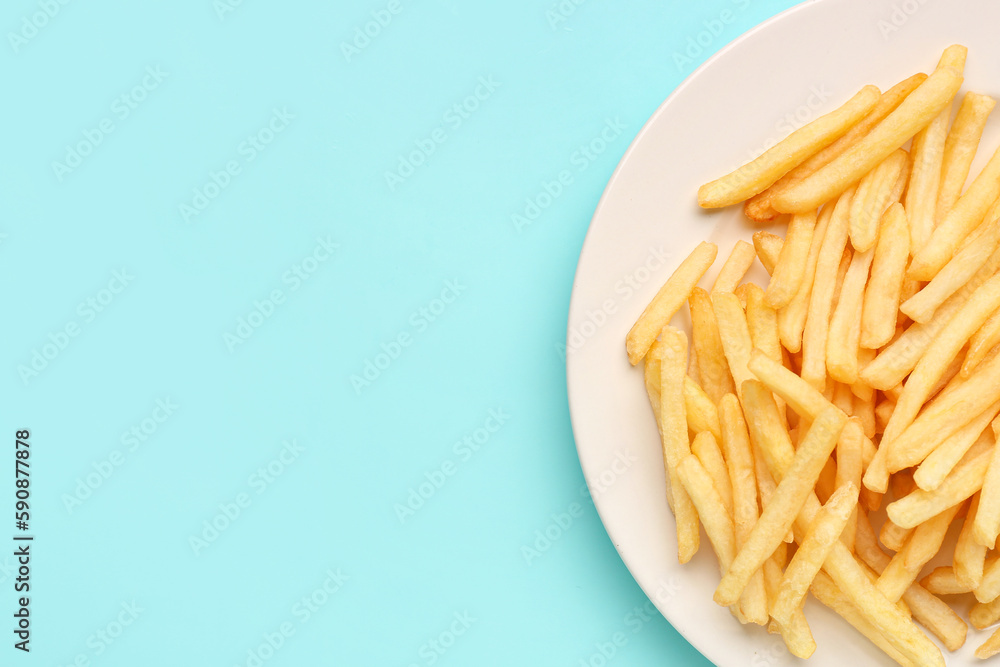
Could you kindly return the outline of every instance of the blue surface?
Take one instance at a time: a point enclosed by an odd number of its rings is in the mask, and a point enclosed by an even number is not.
[[[31,534],[30,655],[17,651],[7,626],[0,664],[133,666],[138,665],[708,665],[656,612],[621,563],[586,494],[570,427],[561,354],[574,269],[591,215],[613,169],[647,118],[695,66],[744,31],[793,4],[790,0],[435,3],[390,0],[366,3],[197,1],[161,2],[14,0],[3,7],[6,129],[0,137],[0,279],[4,284],[3,456],[13,463],[16,429],[30,429],[31,515],[28,532],[15,531],[13,477],[0,481],[8,534]],[[0,606],[11,627],[16,604],[13,557],[0,558]]]

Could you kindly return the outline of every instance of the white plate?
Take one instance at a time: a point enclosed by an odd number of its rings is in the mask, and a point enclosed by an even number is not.
[[[674,522],[665,502],[664,473],[656,429],[644,390],[641,368],[630,368],[625,355],[625,334],[659,287],[696,244],[705,239],[718,243],[723,261],[737,238],[750,240],[753,230],[737,208],[705,214],[695,204],[698,186],[738,166],[799,125],[839,106],[868,82],[885,89],[917,71],[930,72],[946,45],[960,42],[970,48],[964,89],[1000,96],[1000,3],[987,0],[820,0],[798,6],[753,29],[719,52],[678,87],[640,132],[613,175],[593,218],[579,261],[568,322],[567,370],[570,407],[579,456],[603,523],[630,572],[672,625],[709,659],[720,666],[778,667],[799,662],[787,654],[780,640],[757,626],[743,627],[710,599],[720,574],[703,533],[701,552],[686,567],[677,564]],[[839,618],[811,599],[806,611],[819,647],[810,664],[826,666],[895,664]],[[947,655],[949,665],[975,665],[974,650],[989,634],[971,630],[965,648]],[[992,120],[973,168],[975,174],[1000,141],[999,122]],[[766,285],[766,274],[758,266],[754,281]],[[674,324],[688,327],[686,308]]]

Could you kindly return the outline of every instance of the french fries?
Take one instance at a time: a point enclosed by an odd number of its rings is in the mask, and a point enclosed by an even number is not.
[[[922,83],[893,111],[868,134],[850,149],[799,183],[790,187],[775,198],[773,206],[777,211],[785,213],[800,213],[814,209],[845,191],[851,184],[856,182],[922,129],[948,105],[963,82],[963,76],[953,68],[945,67],[935,71]]]
[[[839,109],[815,120],[804,126],[754,160],[726,176],[704,185],[698,190],[698,204],[705,208],[717,208],[739,203],[765,190],[791,169],[844,134],[873,108],[880,98],[881,92],[875,86],[866,86]]]
[[[628,334],[626,344],[629,360],[632,365],[636,365],[645,355],[663,328],[682,306],[697,283],[716,259],[718,249],[715,244],[702,242],[671,276],[643,312]]]
[[[985,95],[969,92],[965,96],[946,139],[942,161],[940,185],[936,207],[936,220],[940,221],[956,202],[961,194],[988,118],[996,103],[993,99]]]
[[[737,242],[709,292],[697,285],[717,258],[715,246],[703,244],[677,269],[627,335],[629,362],[645,361],[645,382],[661,436],[669,503],[676,516],[679,560],[695,557],[700,522],[717,556],[721,577],[713,597],[744,623],[759,624],[780,635],[793,656],[808,657],[817,649],[803,606],[809,592],[833,609],[900,665],[945,665],[943,655],[917,622],[952,652],[963,646],[969,633],[962,603],[953,608],[938,596],[975,602],[968,617],[977,631],[1000,620],[1000,468],[1000,148],[962,192],[994,101],[985,95],[966,93],[953,123],[950,109],[963,81],[966,48],[948,47],[931,75],[914,75],[882,94],[868,86],[845,105],[797,131],[758,158],[698,190],[698,203],[707,209],[741,203],[751,221],[788,225],[784,238],[762,229],[753,234],[753,244]],[[669,322],[686,300],[691,316],[691,342]],[[743,282],[755,256],[771,276],[766,287]],[[980,657],[1000,652],[1000,630],[976,651]],[[957,534],[952,553],[945,536]]]

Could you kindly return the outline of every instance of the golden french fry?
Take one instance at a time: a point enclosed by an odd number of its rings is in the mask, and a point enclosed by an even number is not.
[[[993,418],[1000,412],[1000,401],[998,401],[953,434],[927,456],[914,472],[913,478],[919,488],[929,491],[936,489],[972,446],[978,441],[988,444],[992,442],[990,433],[985,432]]]
[[[733,293],[718,292],[711,295],[712,304],[718,325],[723,349],[738,396],[742,393],[742,382],[753,377],[746,366],[753,347],[745,314],[737,297]]]
[[[950,325],[935,338],[908,378],[883,437],[882,447],[888,446],[887,462],[892,470],[900,469],[891,462],[896,459],[895,450],[900,446],[896,440],[912,424],[919,411],[931,396],[937,383],[942,379],[950,363],[958,358],[958,353],[966,342],[982,325],[988,316],[1000,306],[1000,274],[981,285],[958,311]],[[973,412],[973,417],[988,407],[987,403]],[[933,448],[936,442],[924,451],[926,456]],[[968,414],[959,428],[968,422]],[[920,437],[919,432],[915,432],[914,437]]]
[[[691,444],[691,449],[710,476],[729,514],[733,516],[733,492],[726,463],[721,450],[715,437],[709,431],[703,431],[697,435]]]
[[[738,240],[734,246],[729,257],[723,266],[712,287],[712,291],[733,292],[750,268],[757,255],[753,245],[742,240]]]
[[[750,440],[739,402],[734,394],[728,394],[721,399],[719,406],[720,421],[722,426],[722,445],[733,493],[733,513],[737,550],[742,549],[758,519],[758,506],[757,483]],[[749,622],[763,625],[769,620],[762,571],[758,569],[752,576],[740,599],[740,607]]]
[[[753,347],[760,350],[779,363],[782,361],[782,350],[778,330],[777,311],[766,303],[764,291],[758,285],[748,284],[747,295],[746,317]]]
[[[995,101],[988,96],[970,92],[965,96],[946,139],[942,163],[940,185],[936,207],[936,221],[940,221],[960,197],[989,115],[995,105]]]
[[[697,383],[693,381],[689,376],[684,379],[684,398],[689,428],[696,434],[707,431],[717,438],[721,438],[721,432],[718,417],[717,407]]]
[[[753,415],[753,419],[747,420],[751,441],[760,451],[771,473],[778,478],[790,466],[795,451],[787,429],[781,422],[774,396],[762,383],[756,380],[747,380],[743,386],[743,402],[745,413]]]
[[[960,508],[959,504],[955,505],[917,526],[904,546],[892,559],[879,578],[877,586],[888,599],[895,601],[901,598],[906,591],[915,581],[924,565],[932,559],[940,549],[949,526]]]
[[[858,252],[864,252],[873,248],[877,240],[879,223],[886,209],[892,204],[897,202],[901,189],[894,202],[891,198],[909,159],[907,152],[898,148],[870,172],[863,177],[859,183],[851,206],[849,218],[849,233],[852,246]]]
[[[777,312],[765,302],[765,292],[756,285],[748,284],[747,294],[746,317],[753,347],[762,351],[777,362],[782,363],[783,359],[778,326]],[[776,399],[779,415],[785,415],[785,403],[781,398]],[[787,419],[782,419],[782,423],[787,423]]]
[[[692,343],[698,354],[700,371],[705,391],[714,403],[718,403],[722,396],[735,390],[723,349],[717,321],[708,292],[699,287],[695,287],[688,298],[692,325]]]
[[[907,529],[901,528],[888,519],[883,524],[880,532],[879,539],[886,547],[894,551],[899,551],[904,547],[906,542],[910,537],[913,531],[913,528]]]
[[[991,448],[973,447],[956,467],[945,481],[933,491],[916,490],[905,497],[889,504],[886,509],[889,519],[899,526],[905,528],[913,528],[946,510],[962,502],[980,490],[991,456]]]
[[[976,649],[975,656],[980,659],[987,659],[1000,653],[1000,628],[997,628],[985,642]]]
[[[994,556],[989,557],[984,566],[984,574],[979,586],[973,591],[976,598],[980,603],[987,603],[1000,597],[1000,557]]]
[[[987,603],[976,603],[971,609],[969,615],[971,624],[978,630],[982,630],[997,622],[1000,618],[1000,596],[996,599]]]
[[[967,637],[968,627],[964,620],[946,603],[918,584],[912,584],[904,594],[902,599],[909,607],[914,618],[926,627],[941,640],[949,651],[956,651],[964,645]]]
[[[938,308],[931,320],[925,323],[914,323],[882,349],[876,358],[863,369],[861,375],[862,379],[875,388],[886,391],[896,387],[916,365],[935,337],[943,330],[976,290],[995,274],[1000,265],[1000,250],[995,250],[987,262],[970,281]]]
[[[908,95],[927,79],[924,73],[918,73],[897,84],[885,92],[870,112],[844,135],[826,148],[820,151],[789,172],[768,189],[748,200],[745,205],[744,210],[747,217],[756,222],[763,222],[772,220],[780,215],[772,206],[773,199],[781,192],[815,172],[852,147],[862,139],[890,113],[897,108]]]
[[[785,241],[780,236],[764,231],[759,231],[753,234],[753,243],[758,258],[769,275],[773,274],[776,268]]]
[[[978,510],[980,494],[976,493],[972,498],[969,511],[965,519],[956,544],[953,562],[953,569],[956,585],[971,591],[980,586],[983,576],[987,547],[977,544],[973,538],[973,528]]]
[[[640,316],[627,335],[626,344],[629,360],[632,365],[636,365],[645,355],[663,328],[688,298],[692,290],[714,261],[718,251],[716,244],[701,242],[672,274]]]
[[[877,428],[879,432],[883,432],[890,418],[895,406],[895,402],[887,398],[878,403],[875,407],[875,411]]]
[[[948,105],[963,82],[963,78],[954,68],[946,67],[935,71],[921,84],[893,111],[868,134],[848,150],[820,169],[775,197],[773,206],[778,212],[795,213],[808,211],[840,194],[872,169],[929,123]]]
[[[900,306],[900,310],[916,322],[928,322],[937,308],[969,281],[972,277],[987,261],[1000,240],[1000,226],[990,223],[984,223],[972,243],[955,254],[927,285]]]
[[[664,327],[660,337],[661,346],[656,350],[660,363],[660,432],[662,444],[665,472],[668,478],[673,475],[682,458],[690,454],[690,447],[683,387],[686,374],[687,338],[682,332],[668,325]],[[670,483],[669,488],[676,521],[678,545],[678,558],[680,563],[687,563],[699,549],[699,522],[697,513],[682,485]]]
[[[1000,309],[990,316],[979,330],[970,339],[969,348],[961,370],[962,377],[968,377],[972,372],[1000,342]]]
[[[922,586],[934,595],[955,595],[968,593],[972,592],[974,587],[962,584],[958,581],[953,567],[942,566],[936,568],[922,579],[920,583]]]
[[[845,133],[871,110],[879,100],[881,93],[875,86],[866,86],[840,108],[817,119],[797,130],[760,156],[730,174],[701,186],[698,192],[698,203],[704,208],[717,208],[739,203],[765,190],[793,168],[818,151],[828,146]]]
[[[913,166],[905,202],[911,234],[911,242],[916,251],[924,246],[934,227],[936,219],[936,206],[941,180],[945,148],[952,105],[950,101],[927,126],[913,137],[911,154],[913,159]],[[960,71],[964,69],[965,57],[964,52],[960,58],[953,58],[954,52],[946,52],[938,66],[952,66]]]
[[[863,432],[866,438],[870,439],[874,438],[879,431],[875,414],[874,393],[870,400],[862,400],[855,395],[853,405],[853,413],[861,422],[863,428]]]
[[[834,382],[832,388],[831,402],[839,408],[847,415],[853,415],[853,394],[850,389],[849,385],[839,382]]]
[[[778,311],[779,329],[782,345],[791,353],[798,353],[801,349],[802,339],[819,256],[827,230],[836,207],[836,202],[831,202],[823,207],[820,211],[811,241],[805,265],[802,270],[802,279],[796,294],[788,305]]]
[[[824,237],[817,261],[802,340],[803,359],[801,377],[822,392],[825,386],[826,370],[825,353],[838,271],[840,267],[848,237],[848,218],[855,188],[849,188],[838,200]]]
[[[735,552],[735,536],[733,523],[715,486],[711,477],[693,454],[684,457],[678,466],[677,471],[680,484],[696,508],[710,542],[716,554],[722,573],[730,568]]]
[[[858,381],[859,367],[858,355],[860,339],[860,329],[858,325],[863,315],[863,305],[865,289],[874,253],[874,248],[861,252],[855,252],[843,283],[838,301],[830,322],[826,354],[826,365],[829,376],[838,381],[850,385]]]
[[[899,664],[905,667],[915,667],[918,663],[905,655],[889,642],[883,629],[875,625],[862,614],[852,600],[839,589],[838,585],[824,573],[820,571],[810,589],[817,599],[840,615],[881,650]]]
[[[779,483],[771,502],[765,509],[716,590],[714,597],[717,603],[727,606],[736,602],[751,579],[782,540],[795,521],[796,517],[812,490],[826,461],[830,456],[847,419],[841,411],[835,408],[830,408],[817,417],[796,453],[792,464]]]
[[[812,211],[793,216],[789,222],[786,237],[777,263],[771,273],[771,279],[767,287],[766,298],[767,304],[776,309],[787,306],[795,296],[803,280],[802,268],[806,263],[817,222],[817,211]]]
[[[913,583],[905,592],[902,599],[912,612],[913,617],[939,637],[948,649],[954,651],[963,645],[967,635],[967,625],[948,605],[920,585]],[[859,512],[857,540],[858,554],[876,573],[881,575],[892,561],[877,545],[873,531],[867,516]]]
[[[838,542],[823,566],[837,588],[846,595],[869,623],[880,629],[886,640],[912,664],[944,666],[944,659],[936,645],[914,625],[912,621],[899,607],[888,600],[875,586],[850,552]]]
[[[894,334],[896,326],[896,311],[898,307],[909,250],[909,232],[903,206],[897,203],[889,207],[882,218],[879,235],[872,266],[871,279],[866,288],[861,323],[860,343],[864,348],[876,349],[888,343]]]
[[[768,601],[769,610],[774,599],[775,599],[782,575],[782,566],[779,562],[779,555],[777,550],[774,554],[765,561],[763,568],[765,584],[765,590]],[[768,631],[771,634],[780,634],[781,631],[773,619],[769,622]],[[789,640],[786,639],[786,646]]]
[[[860,420],[856,417],[852,417],[845,427],[837,443],[836,452],[837,463],[836,468],[836,486],[839,490],[850,484],[860,489],[863,467],[863,447],[864,435]],[[853,550],[856,536],[857,508],[855,507],[848,519],[846,529],[842,531],[841,540],[849,549]]]
[[[982,222],[988,210],[1000,196],[1000,149],[998,149],[990,160],[966,191],[944,217],[935,229],[925,245],[915,254],[907,273],[907,277],[914,280],[930,281],[952,257],[966,236]]]
[[[784,573],[777,598],[771,609],[771,614],[780,625],[786,625],[803,604],[806,593],[833,547],[844,532],[849,518],[856,508],[860,488],[853,483],[849,482],[837,490],[812,521],[803,541]]]
[[[956,386],[954,390],[946,392],[931,402],[909,426],[891,443],[886,464],[891,472],[918,464],[947,438],[959,430],[1000,398],[1000,384],[995,379],[1000,371],[1000,356],[984,365],[973,375]],[[900,413],[900,406],[898,402],[893,417]]]
[[[972,537],[975,543],[990,549],[994,549],[1000,529],[1000,453],[1000,447],[994,446],[989,465],[983,483],[978,510],[973,524]],[[995,441],[1000,431],[1000,418],[996,418],[991,424]]]

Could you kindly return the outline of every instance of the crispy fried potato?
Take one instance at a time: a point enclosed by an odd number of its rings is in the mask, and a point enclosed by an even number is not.
[[[702,383],[706,393],[716,405],[724,394],[733,392],[735,388],[724,353],[718,325],[709,294],[698,286],[692,290],[688,300],[692,326],[692,346],[697,352]]]
[[[733,172],[700,187],[698,193],[699,205],[705,208],[717,208],[739,203],[765,190],[793,168],[843,135],[875,106],[882,94],[875,86],[866,86],[840,108],[817,119],[797,130],[759,157]]]
[[[893,111],[867,135],[847,151],[811,175],[785,190],[774,199],[773,206],[777,211],[787,213],[801,213],[815,208],[843,192],[933,120],[951,101],[963,82],[963,77],[954,68],[946,67],[935,71]]]
[[[682,459],[690,453],[686,412],[683,388],[686,372],[687,340],[683,332],[667,325],[663,330],[660,337],[661,344],[656,351],[660,364],[660,431],[665,471],[669,480]],[[699,519],[694,507],[681,484],[670,483],[669,488],[676,520],[679,563],[687,563],[699,549]]]
[[[862,178],[857,187],[856,193],[851,205],[849,226],[851,243],[856,252],[864,252],[873,248],[877,240],[879,223],[885,211],[892,203],[897,203],[902,190],[902,184],[897,188],[900,178],[908,164],[909,157],[905,150],[899,149],[892,153],[874,169]]]
[[[773,275],[784,244],[784,238],[762,230],[757,232],[753,236],[753,244],[759,260],[769,275]]]
[[[914,280],[930,281],[942,269],[953,256],[966,236],[984,221],[984,216],[1000,195],[1000,149],[998,149],[979,175],[940,222],[925,245],[914,256],[907,273],[907,277]]]
[[[984,223],[973,237],[974,241],[958,252],[934,277],[929,283],[900,306],[900,310],[914,321],[923,323],[929,321],[937,308],[956,292],[962,288],[988,260],[1000,240],[1000,226],[990,223]]]
[[[766,222],[777,218],[780,214],[772,208],[772,202],[778,194],[812,174],[855,145],[862,139],[889,114],[897,108],[908,95],[926,80],[927,76],[921,72],[902,81],[883,93],[878,102],[866,116],[835,142],[808,159],[785,175],[769,188],[748,200],[745,204],[744,211],[747,217],[756,222]]]
[[[736,602],[751,579],[782,540],[795,521],[799,511],[814,487],[825,462],[832,453],[840,434],[847,420],[841,411],[835,408],[830,408],[822,413],[812,424],[790,467],[779,484],[771,503],[765,508],[746,541],[720,583],[714,596],[717,603],[727,606]]]
[[[940,222],[960,197],[989,115],[996,104],[994,100],[988,96],[970,92],[965,96],[946,139],[942,161],[940,185],[936,207],[936,221]]]
[[[822,392],[826,383],[826,349],[830,320],[838,274],[848,237],[849,212],[854,195],[854,188],[849,188],[838,200],[824,237],[818,258],[802,340],[803,363],[801,377]]]
[[[663,328],[688,298],[692,290],[715,260],[718,250],[715,244],[703,242],[684,260],[661,288],[628,333],[626,344],[629,360],[632,365],[636,365],[645,355]]]
[[[733,292],[750,268],[757,255],[753,245],[739,239],[734,246],[729,257],[720,271],[713,286],[711,291]]]

